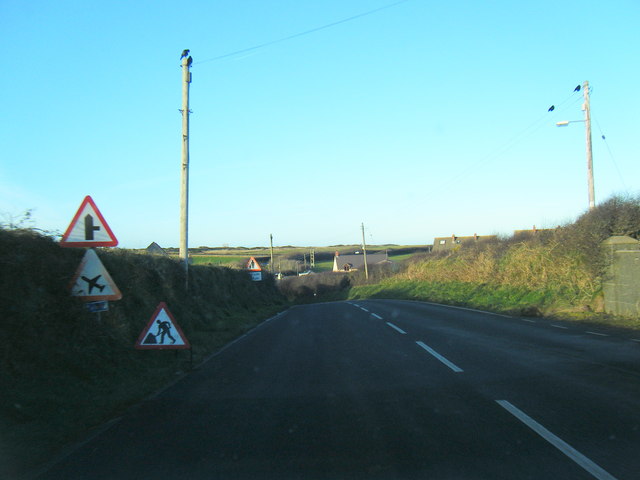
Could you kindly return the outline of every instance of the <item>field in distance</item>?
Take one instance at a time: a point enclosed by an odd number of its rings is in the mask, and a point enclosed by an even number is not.
[[[314,271],[327,271],[332,269],[335,252],[345,255],[363,251],[361,245],[335,245],[326,247],[306,247],[284,246],[273,248],[274,266],[282,265],[281,270],[295,270],[297,265],[299,270],[309,268],[311,253],[313,252],[315,263]],[[198,247],[189,249],[189,255],[192,265],[208,265],[224,266],[235,268],[244,268],[249,258],[253,257],[264,265],[268,264],[271,254],[269,247]],[[430,246],[424,245],[367,245],[367,253],[377,253],[387,251],[390,259],[396,261],[402,261],[418,253],[425,253],[430,251]],[[166,248],[165,251],[171,256],[178,256],[178,248]]]

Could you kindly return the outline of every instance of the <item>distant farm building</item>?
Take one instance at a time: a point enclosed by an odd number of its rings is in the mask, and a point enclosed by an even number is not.
[[[334,257],[333,272],[343,272],[356,271],[364,268],[365,262],[365,254],[355,254],[341,255],[337,251]],[[388,254],[386,253],[372,253],[366,255],[367,267],[370,267],[374,265],[388,264],[392,263],[388,258]]]
[[[146,253],[154,255],[162,255],[166,256],[167,252],[155,242],[152,242],[146,249]]]
[[[486,235],[480,236],[476,234],[472,236],[457,236],[454,234],[448,237],[438,237],[434,238],[433,248],[432,251],[434,252],[450,250],[454,249],[456,246],[473,243],[480,241],[493,240],[497,239],[497,235]]]

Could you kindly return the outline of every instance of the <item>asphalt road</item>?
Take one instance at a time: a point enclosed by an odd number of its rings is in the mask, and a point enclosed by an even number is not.
[[[44,473],[39,479],[539,479],[604,479],[633,480],[640,478],[640,341],[579,330],[542,319],[515,318],[416,302],[378,300],[297,306],[265,323],[227,347],[175,385],[143,403]]]

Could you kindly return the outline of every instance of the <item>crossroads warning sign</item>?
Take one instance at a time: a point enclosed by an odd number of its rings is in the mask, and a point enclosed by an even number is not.
[[[89,249],[85,254],[71,282],[71,294],[85,301],[118,300],[122,298],[122,294],[111,277],[94,250]]]
[[[118,241],[113,233],[93,200],[90,196],[86,196],[62,238],[60,242],[60,246],[65,247],[112,247],[117,245]]]
[[[152,316],[150,321],[141,333],[135,345],[136,349],[190,349],[191,347],[186,337],[179,326],[175,321],[165,302],[161,302]]]

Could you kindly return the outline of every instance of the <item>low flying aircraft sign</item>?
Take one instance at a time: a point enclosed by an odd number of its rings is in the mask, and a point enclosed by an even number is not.
[[[117,245],[118,241],[113,233],[93,200],[90,196],[86,196],[62,238],[60,242],[60,246],[65,247],[112,247]]]
[[[89,249],[85,254],[71,282],[71,295],[78,297],[82,300],[91,302],[105,300],[118,300],[122,298],[122,294],[111,277],[94,250]]]

